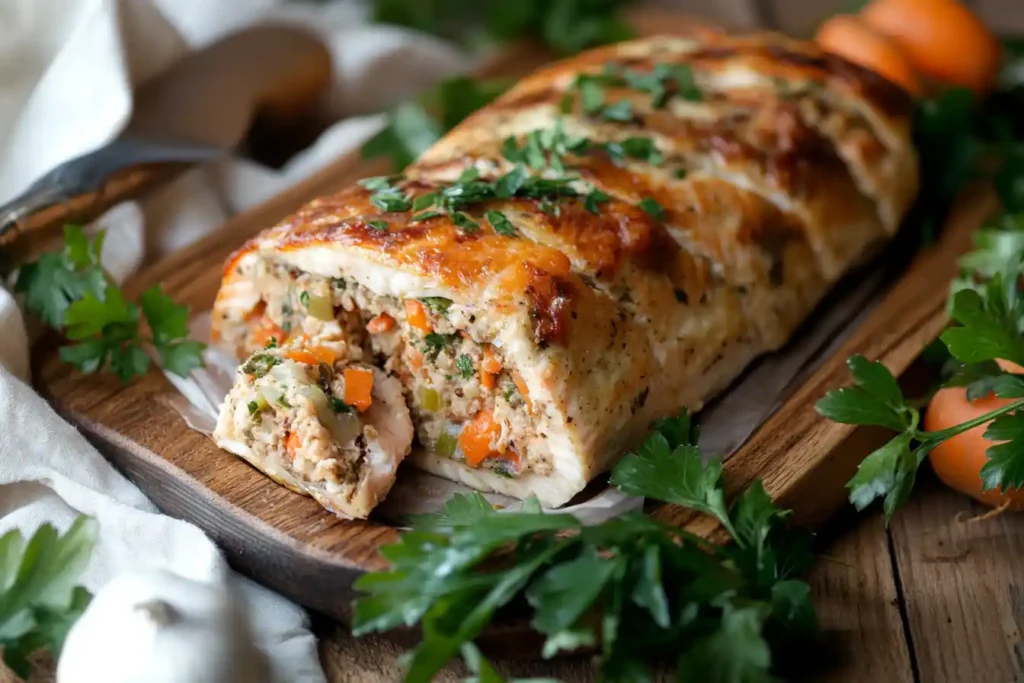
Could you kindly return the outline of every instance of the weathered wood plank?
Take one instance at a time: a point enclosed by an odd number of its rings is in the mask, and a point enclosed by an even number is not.
[[[856,515],[851,509],[829,532],[834,540],[824,546],[810,577],[813,599],[821,622],[827,648],[823,657],[831,665],[808,680],[834,683],[865,683],[881,681],[888,683],[913,683],[914,679],[909,651],[900,614],[887,534],[881,514]]]
[[[1019,680],[1024,670],[1021,664],[1022,632],[1024,625],[1024,576],[1019,559],[1024,551],[1024,516],[1012,513],[984,521],[967,521],[988,510],[969,498],[944,488],[928,471],[924,473],[907,507],[899,512],[892,524],[891,531],[898,575],[904,598],[911,638],[921,682],[934,683],[960,683],[964,681],[1009,682]]]

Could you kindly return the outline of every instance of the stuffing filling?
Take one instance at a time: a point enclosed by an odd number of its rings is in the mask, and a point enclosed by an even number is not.
[[[373,424],[364,424],[358,415],[372,405],[373,369],[359,364],[335,363],[347,350],[345,343],[329,343],[303,348],[269,348],[250,357],[241,368],[243,380],[235,385],[225,401],[230,411],[225,417],[227,423],[217,429],[227,437],[247,444],[255,459],[270,466],[270,470],[292,474],[330,496],[353,497],[359,484],[376,466],[386,467],[391,458],[381,451],[380,434]]]
[[[351,280],[322,278],[279,265],[257,262],[254,276],[264,298],[246,318],[245,339],[239,346],[252,350],[298,338],[337,339],[346,346],[349,360],[372,362],[400,381],[421,445],[439,455],[512,478],[528,471],[544,476],[552,471],[551,457],[544,436],[535,434],[526,387],[513,369],[506,367],[499,348],[476,340],[486,334],[472,315],[465,314],[456,303],[440,297],[404,300],[378,296]]]

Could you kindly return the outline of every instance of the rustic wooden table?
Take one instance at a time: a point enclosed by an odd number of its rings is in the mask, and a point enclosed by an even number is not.
[[[814,668],[800,679],[805,683],[1012,683],[1024,677],[1024,573],[1017,566],[1018,552],[1024,552],[1024,515],[1010,513],[980,521],[971,520],[987,511],[980,505],[941,486],[929,472],[923,472],[917,490],[887,530],[879,510],[857,515],[850,509],[831,522],[821,534],[820,557],[810,579],[824,634],[824,644],[813,652]],[[398,680],[400,650],[383,638],[352,639],[345,628],[323,620],[315,620],[315,629],[321,640],[320,655],[329,683],[392,683]],[[580,683],[594,679],[587,661],[561,661],[550,663],[498,662],[499,667],[508,677],[552,676],[568,683]],[[52,683],[52,666],[44,662],[33,675],[30,683]],[[453,667],[437,680],[448,683],[460,680],[465,672]],[[0,683],[13,683],[14,679],[0,669]]]
[[[823,644],[813,652],[814,667],[799,679],[808,683],[1010,683],[1024,677],[1024,573],[1017,566],[1017,553],[1024,550],[1024,516],[1010,513],[983,520],[974,519],[988,510],[965,496],[946,490],[925,467],[912,499],[886,530],[880,510],[859,514],[850,509],[831,522],[821,534],[820,557],[810,579],[824,635]],[[321,658],[331,683],[389,683],[397,680],[399,650],[382,638],[353,640],[342,627],[320,622],[316,627],[321,640]],[[554,677],[568,683],[580,683],[594,678],[586,661],[545,663],[501,662],[498,667],[509,677]],[[438,680],[457,681],[466,673],[454,668]]]

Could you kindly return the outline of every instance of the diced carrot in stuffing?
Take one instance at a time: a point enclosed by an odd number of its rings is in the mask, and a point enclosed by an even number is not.
[[[529,411],[532,412],[532,403],[529,396],[528,388],[524,381],[518,372],[513,371],[512,375],[514,383],[522,397],[523,397]]]
[[[426,310],[422,303],[413,299],[411,299],[404,302],[407,321],[409,325],[424,332],[431,332],[432,330],[428,320]]]
[[[372,406],[372,390],[374,381],[372,371],[362,368],[346,368],[343,373],[345,386],[343,399],[344,403],[355,408],[361,413]]]
[[[376,334],[390,331],[394,328],[395,322],[394,318],[385,312],[383,312],[371,319],[366,326],[367,331],[372,334]]]
[[[246,315],[244,319],[247,323],[263,317],[266,309],[266,302],[261,300]]]
[[[289,432],[285,440],[285,448],[288,455],[293,461],[297,456],[297,449],[301,446],[301,442],[296,432]]]
[[[279,346],[284,344],[287,339],[287,333],[268,318],[264,316],[252,335],[252,340],[253,344],[264,349],[269,343],[273,339]]]
[[[414,369],[420,369],[423,365],[423,357],[421,353],[413,347],[409,347],[408,358],[410,366]]]
[[[502,368],[502,363],[494,352],[492,347],[488,346],[484,349],[483,358],[481,364],[481,368],[488,373],[495,374],[499,373]]]
[[[316,365],[321,362],[332,366],[336,358],[334,351],[327,347],[316,345],[308,348],[290,350],[284,354],[289,359],[301,363],[309,365]]]
[[[497,439],[501,433],[501,425],[494,420],[493,412],[486,410],[481,410],[463,428],[458,438],[458,443],[464,456],[466,463],[472,467],[477,467],[487,458],[499,453],[491,448],[491,442]]]
[[[487,390],[493,390],[496,385],[496,379],[497,375],[482,369],[480,375],[480,381],[483,388]]]

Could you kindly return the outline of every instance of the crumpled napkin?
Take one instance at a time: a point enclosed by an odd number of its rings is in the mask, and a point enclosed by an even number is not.
[[[114,139],[131,114],[131,90],[168,67],[190,50],[262,19],[297,22],[319,31],[332,51],[336,79],[323,104],[340,121],[310,148],[278,172],[236,159],[191,172],[139,203],[120,204],[96,223],[109,231],[102,260],[118,282],[130,276],[144,261],[177,249],[216,228],[232,213],[263,200],[358,145],[382,126],[379,110],[448,75],[467,70],[471,60],[443,42],[397,28],[367,25],[365,8],[358,2],[280,2],[276,0],[4,0],[0,5],[0,201],[8,200],[57,164]],[[161,515],[142,493],[112,468],[75,428],[65,422],[29,387],[28,336],[14,297],[0,286],[0,514],[0,534],[15,527],[28,534],[45,521],[65,531],[77,514],[91,515],[100,522],[99,545],[83,582],[94,591],[120,571],[161,568],[198,580],[240,582],[258,640],[271,661],[275,683],[324,681],[305,613],[291,602],[233,573],[211,541],[194,525]]]

